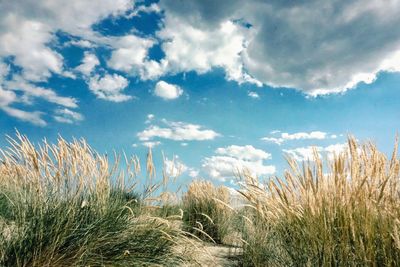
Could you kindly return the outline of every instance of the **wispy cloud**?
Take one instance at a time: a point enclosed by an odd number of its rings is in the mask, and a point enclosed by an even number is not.
[[[319,157],[322,157],[321,153],[325,155],[330,159],[336,154],[337,155],[342,152],[346,151],[348,148],[348,144],[346,143],[336,143],[338,144],[334,144],[324,147],[318,146],[298,147],[300,148],[290,149],[283,149],[282,151],[288,155],[290,157],[297,161],[314,161],[315,159],[314,153],[316,152]]]
[[[210,129],[205,129],[202,125],[193,124],[182,122],[177,122],[162,120],[164,126],[162,127],[155,125],[151,125],[141,132],[138,133],[137,136],[141,141],[148,141],[157,138],[168,139],[176,141],[190,141],[194,140],[198,141],[211,140],[221,135],[220,134]]]
[[[274,131],[270,133],[273,136],[269,136],[261,138],[261,140],[275,143],[279,145],[287,141],[294,140],[321,140],[329,138],[333,138],[332,139],[336,138],[336,135],[330,135],[329,137],[328,133],[319,131],[313,131],[308,133],[306,132],[299,132],[290,134],[288,133],[282,133],[279,131]]]
[[[62,123],[72,124],[83,120],[84,119],[83,115],[77,112],[65,108],[63,109],[57,109],[55,112],[54,119],[59,122]]]

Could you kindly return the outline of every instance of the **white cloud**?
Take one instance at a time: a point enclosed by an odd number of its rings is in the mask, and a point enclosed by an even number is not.
[[[84,119],[83,115],[77,112],[65,108],[63,109],[58,109],[55,111],[55,115],[53,116],[56,121],[63,123],[72,124],[76,122],[81,121]]]
[[[246,45],[245,40],[250,32],[230,21],[226,21],[211,29],[200,29],[194,25],[189,24],[170,14],[166,13],[165,27],[158,32],[158,37],[164,40],[162,44],[162,48],[166,56],[164,60],[167,62],[167,71],[174,73],[191,71],[195,71],[199,73],[205,73],[216,67],[224,68],[228,80],[234,80],[240,83],[245,82],[251,82],[261,86],[260,83],[248,75],[244,70],[240,54],[244,51]]]
[[[111,57],[107,63],[110,68],[121,71],[134,75],[140,76],[142,79],[146,79],[158,77],[162,72],[159,68],[160,66],[154,61],[149,61],[147,57],[148,57],[148,49],[154,45],[154,41],[151,39],[143,38],[133,35],[125,35],[127,36],[109,38],[109,42],[111,46],[115,49],[112,53]]]
[[[164,159],[164,170],[167,176],[172,177],[177,177],[189,170],[189,167],[184,164],[184,163],[180,161],[178,156],[174,156],[173,159],[170,160],[167,158]]]
[[[161,142],[159,141],[145,141],[147,142],[142,142],[142,145],[149,148],[152,148],[161,144]]]
[[[152,3],[152,4],[148,6],[144,5],[141,5],[135,8],[128,16],[129,18],[135,16],[140,16],[140,13],[157,13],[161,12],[161,10],[159,6],[155,3]]]
[[[248,96],[254,99],[259,99],[260,97],[258,93],[256,92],[250,91],[249,93],[248,91]]]
[[[46,126],[47,124],[40,116],[44,114],[41,112],[36,111],[30,112],[29,112],[7,106],[0,108],[4,111],[9,115],[23,121],[26,121],[35,125],[40,126]]]
[[[89,83],[89,89],[99,98],[110,101],[117,102],[121,102],[126,101],[132,98],[131,96],[123,94],[123,90],[127,87],[129,83],[127,79],[122,76],[115,74],[111,75],[107,74],[102,77],[96,75],[90,78]]]
[[[183,90],[177,85],[171,84],[168,83],[163,81],[159,81],[156,85],[154,90],[154,94],[157,96],[162,98],[166,100],[170,100],[175,99],[182,95],[183,94]]]
[[[279,131],[274,131],[270,133],[272,134],[276,134],[280,133],[280,137],[264,137],[260,139],[268,142],[272,142],[277,144],[280,145],[285,142],[291,140],[311,140],[309,139],[322,140],[328,138],[327,133],[319,131],[313,131],[308,133],[306,132],[299,132],[291,134],[287,133],[282,133]],[[337,138],[333,136],[335,135],[331,135],[330,138]]]
[[[95,67],[99,65],[100,63],[96,55],[93,54],[89,52],[85,52],[84,54],[84,58],[82,59],[82,63],[78,66],[75,69],[80,72],[86,76],[89,76],[95,68]]]
[[[209,157],[203,158],[202,168],[204,172],[212,178],[224,181],[228,178],[232,178],[242,172],[248,172],[254,176],[261,176],[275,173],[276,169],[274,165],[265,165],[263,160],[270,159],[271,155],[263,150],[257,149],[250,145],[240,146],[233,145],[225,148],[219,148],[215,150],[216,155]]]
[[[65,46],[75,46],[83,48],[94,48],[96,45],[90,41],[81,39],[82,40],[72,40],[66,43],[65,42]]]
[[[128,0],[117,0],[111,2],[107,0],[86,1],[74,0],[68,1],[54,0],[50,1],[42,0],[17,0],[15,1],[0,1],[0,8],[2,15],[0,22],[0,59],[8,58],[12,60],[12,64],[21,69],[19,74],[12,73],[11,77],[0,86],[7,92],[7,105],[5,111],[11,116],[42,126],[46,124],[41,117],[44,113],[37,111],[25,111],[9,107],[11,94],[10,90],[22,92],[14,96],[13,102],[32,104],[32,98],[40,98],[60,106],[71,108],[77,107],[76,100],[71,97],[60,97],[55,91],[48,89],[43,85],[37,86],[34,82],[46,82],[53,74],[74,78],[73,73],[64,64],[64,57],[54,48],[57,40],[56,33],[61,32],[74,36],[74,40],[68,44],[87,48],[95,46],[94,42],[100,39],[99,34],[92,32],[92,25],[104,18],[111,16],[118,16],[133,8],[134,1]],[[2,106],[6,101],[6,97],[2,96]]]
[[[154,114],[149,114],[148,113],[147,118],[145,122],[145,124],[149,124],[154,120],[155,116]]]
[[[189,0],[177,3],[172,0],[161,0],[158,5],[165,10],[166,20],[166,28],[162,30],[166,38],[172,38],[171,42],[164,45],[164,50],[177,69],[193,68],[206,70],[208,65],[218,65],[216,61],[206,62],[210,55],[217,56],[220,48],[224,47],[230,39],[232,49],[226,49],[228,63],[223,66],[229,69],[238,69],[242,66],[252,76],[263,83],[276,87],[287,87],[302,90],[309,95],[325,94],[345,91],[360,82],[371,83],[379,71],[400,71],[400,32],[398,28],[400,17],[397,15],[400,9],[400,1],[391,1],[384,4],[378,0],[360,0],[337,2],[319,0],[287,2],[277,1],[269,2],[254,0],[244,2],[239,0],[213,2]],[[236,29],[233,34],[225,34],[220,30],[221,26],[239,18],[247,26],[242,29]],[[212,46],[212,40],[220,43]],[[242,41],[235,42],[235,37]],[[251,32],[246,35],[241,32]],[[201,47],[197,49],[196,43]]]
[[[0,108],[5,107],[14,102],[17,98],[16,94],[12,91],[7,90],[3,90],[0,86]]]
[[[257,149],[250,145],[240,146],[234,145],[233,145],[223,148],[218,148],[215,152],[220,155],[225,155],[233,157],[244,160],[255,161],[263,160],[271,158],[271,154],[264,151],[260,149]]]
[[[53,37],[51,33],[52,28],[48,25],[38,21],[30,20],[26,20],[20,21],[18,17],[9,14],[0,19],[0,56],[6,57],[9,56],[15,56],[14,61],[18,66],[22,67],[22,74],[25,79],[33,81],[43,81],[50,77],[52,72],[54,73],[61,74],[63,70],[63,57],[58,53],[52,50],[45,45],[50,43]]]
[[[4,83],[9,90],[18,91],[24,93],[20,100],[31,103],[31,98],[40,98],[52,103],[62,106],[70,108],[74,108],[78,107],[76,98],[59,96],[56,92],[51,89],[45,88],[29,83],[25,80],[20,77],[16,76],[15,75],[14,80],[8,81]]]
[[[199,125],[181,122],[171,122],[166,120],[162,120],[167,127],[160,127],[156,125],[151,125],[143,131],[138,133],[137,136],[141,141],[147,141],[151,140],[155,138],[159,138],[168,139],[176,141],[186,141],[195,140],[200,141],[207,140],[211,140],[221,135],[213,130],[207,129],[203,129],[203,127]]]
[[[189,176],[193,178],[198,178],[199,176],[199,172],[200,174],[199,170],[193,169],[191,169],[188,174]]]
[[[321,153],[327,156],[329,158],[327,159],[332,159],[334,155],[338,155],[348,149],[348,144],[346,143],[340,143],[336,144],[330,145],[326,147],[316,146],[301,147],[293,149],[283,149],[282,151],[288,155],[290,157],[297,161],[314,161],[314,150],[316,151],[319,157],[321,157]]]

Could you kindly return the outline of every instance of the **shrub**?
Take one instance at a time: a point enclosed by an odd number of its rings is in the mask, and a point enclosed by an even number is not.
[[[400,260],[400,241],[399,236],[400,208],[400,164],[397,158],[397,144],[391,159],[387,159],[384,154],[379,152],[373,144],[359,145],[350,137],[347,150],[324,164],[316,152],[313,162],[306,162],[301,169],[294,160],[289,159],[291,170],[285,173],[284,179],[272,180],[264,189],[253,179],[248,177],[246,187],[241,191],[256,211],[256,218],[252,225],[255,234],[261,226],[267,228],[267,238],[259,237],[260,243],[254,241],[255,235],[243,236],[248,245],[244,247],[244,253],[270,255],[265,261],[278,265],[282,264],[294,266],[396,266]],[[256,262],[253,266],[264,266],[265,263]],[[268,244],[273,242],[272,253]],[[323,172],[325,167],[329,168],[327,172]],[[264,235],[264,231],[259,231]]]
[[[222,243],[223,239],[229,232],[230,219],[232,218],[232,210],[229,206],[230,200],[230,192],[225,186],[215,187],[211,182],[203,181],[194,181],[189,185],[188,190],[182,198],[182,202],[184,213],[183,219],[185,230],[194,234],[204,240],[208,241],[212,240],[217,243]]]

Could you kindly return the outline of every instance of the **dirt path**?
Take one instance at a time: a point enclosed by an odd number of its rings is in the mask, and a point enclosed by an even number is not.
[[[221,245],[208,244],[200,245],[197,251],[191,251],[192,257],[196,259],[197,263],[192,263],[183,267],[206,266],[219,267],[238,266],[237,258],[240,254],[240,249],[233,247],[229,247]]]

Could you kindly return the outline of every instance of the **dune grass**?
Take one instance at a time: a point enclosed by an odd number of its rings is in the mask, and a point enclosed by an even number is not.
[[[118,168],[119,156],[114,164],[110,164],[108,158],[96,152],[83,140],[68,142],[60,138],[56,144],[43,143],[36,147],[25,137],[18,134],[16,139],[9,139],[9,149],[1,150],[0,175],[0,266],[179,266],[197,261],[188,253],[199,248],[194,244],[201,240],[226,245],[227,236],[235,232],[242,239],[239,260],[241,266],[396,266],[400,261],[400,162],[397,156],[397,145],[389,159],[371,143],[360,145],[351,137],[348,142],[348,150],[323,161],[315,151],[314,159],[301,165],[289,158],[288,163],[290,168],[282,178],[274,177],[264,184],[247,172],[242,175],[242,187],[238,192],[242,198],[238,206],[231,206],[232,196],[228,187],[218,187],[207,181],[193,181],[180,199],[178,195],[167,191],[168,177],[164,177],[161,183],[154,182],[155,167],[149,150],[146,166],[147,175],[143,189],[138,191],[137,183],[140,165],[136,157],[126,158],[127,168],[125,174]]]
[[[92,150],[83,140],[68,142],[60,138],[57,144],[52,145],[45,142],[36,147],[25,137],[18,134],[16,140],[10,139],[10,148],[2,151],[0,170],[0,234],[0,266],[176,266],[189,260],[175,249],[176,244],[184,244],[186,239],[183,232],[166,219],[154,216],[147,209],[143,197],[132,191],[131,187],[135,182],[117,172],[116,165],[110,165],[108,159]],[[131,172],[134,176],[138,167],[134,163]],[[137,163],[134,157],[132,162]]]
[[[189,185],[187,190],[182,199],[182,206],[184,211],[183,220],[186,231],[190,232],[206,241],[212,241],[218,243],[222,243],[225,236],[229,234],[230,226],[230,222],[233,214],[232,209],[229,205],[230,201],[230,194],[229,189],[223,186],[217,187],[208,181],[194,181]]]
[[[290,171],[286,172],[284,177],[271,180],[269,184],[264,187],[251,177],[246,177],[246,184],[240,192],[253,207],[255,219],[249,223],[243,232],[248,234],[244,234],[243,261],[245,266],[274,266],[397,266],[400,261],[400,241],[399,237],[400,215],[400,164],[397,158],[397,144],[395,147],[392,158],[388,159],[371,143],[360,146],[353,137],[348,140],[348,150],[323,163],[316,151],[313,162],[305,162],[301,168],[294,160],[289,159]]]

